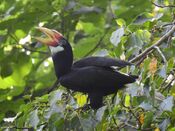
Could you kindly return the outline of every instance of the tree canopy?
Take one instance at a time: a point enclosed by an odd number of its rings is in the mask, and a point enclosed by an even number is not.
[[[81,130],[86,131],[95,130],[99,131],[104,130],[151,130],[158,131],[163,130],[175,131],[175,107],[174,103],[175,89],[175,4],[174,0],[133,0],[69,0],[1,0],[0,5],[0,130],[8,129],[21,130],[25,129],[42,131],[47,130],[55,131],[62,130]],[[105,105],[97,110],[90,109],[86,111],[80,109],[88,102],[87,95],[69,90],[59,85],[55,75],[51,57],[48,48],[35,41],[32,36],[39,36],[43,35],[34,28],[39,26],[42,26],[57,30],[65,36],[71,44],[73,51],[75,61],[88,56],[106,56],[120,59],[132,62],[136,65],[120,69],[121,72],[139,75],[139,79],[135,83],[127,85],[127,88],[121,90],[116,94],[105,97],[104,101]]]

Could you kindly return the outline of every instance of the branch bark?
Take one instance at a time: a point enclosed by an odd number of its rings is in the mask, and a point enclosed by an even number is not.
[[[133,63],[139,60],[143,57],[147,56],[151,51],[155,49],[155,47],[159,47],[165,40],[169,38],[169,36],[171,36],[175,31],[175,24],[173,24],[173,27],[169,30],[171,31],[169,31],[164,35],[154,44],[146,49],[140,54],[136,57],[135,57],[129,61],[129,62]]]
[[[159,5],[153,2],[152,3],[152,4],[158,7],[163,8],[168,8],[166,7],[170,8],[174,8],[175,6],[175,5]]]

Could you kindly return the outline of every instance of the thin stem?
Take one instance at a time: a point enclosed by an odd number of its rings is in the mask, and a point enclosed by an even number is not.
[[[165,64],[166,62],[167,64],[167,61],[164,55],[158,46],[153,47],[156,49],[162,58]]]
[[[157,47],[160,46],[168,37],[169,39],[169,35],[170,37],[175,31],[175,25],[173,25],[173,26],[170,31],[169,31],[164,35],[154,44],[146,49],[140,54],[136,57],[130,60],[131,61],[128,61],[132,63],[137,61],[151,53],[151,51],[155,49],[156,45]]]

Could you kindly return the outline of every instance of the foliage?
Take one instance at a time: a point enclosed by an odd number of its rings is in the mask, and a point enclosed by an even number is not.
[[[33,40],[31,36],[41,36],[34,27],[43,26],[55,29],[62,33],[70,42],[73,48],[75,60],[92,55],[107,56],[127,60],[131,60],[136,57],[142,52],[154,44],[174,26],[174,4],[173,0],[156,0],[152,2],[148,0],[137,0],[133,1],[129,0],[66,0],[1,0],[0,9],[0,92],[0,129],[24,129],[47,130],[55,131],[58,130],[83,130],[87,131],[92,130],[129,130],[133,127],[133,130],[153,130],[157,131],[162,130],[175,130],[175,108],[174,104],[175,88],[175,39],[174,35],[170,35],[165,41],[161,41],[160,47],[157,46],[140,59],[135,61],[136,67],[132,66],[120,70],[123,72],[130,72],[133,74],[139,74],[138,82],[128,85],[128,88],[121,90],[113,98],[113,95],[107,96],[104,100],[105,106],[95,111],[91,109],[87,111],[82,111],[81,108],[87,101],[87,95],[66,90],[65,88],[60,86],[54,91],[47,93],[49,88],[53,86],[56,79],[52,63],[48,49]]]

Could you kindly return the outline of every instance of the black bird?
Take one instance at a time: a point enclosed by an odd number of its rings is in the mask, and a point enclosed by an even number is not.
[[[80,92],[87,93],[90,100],[90,105],[93,109],[97,109],[103,105],[102,103],[103,97],[110,94],[115,93],[120,89],[126,84],[135,82],[135,81],[138,77],[134,75],[130,75],[122,73],[113,68],[114,66],[123,67],[129,65],[131,65],[131,63],[124,61],[116,59],[103,57],[88,57],[80,60],[74,63],[73,62],[73,54],[71,46],[68,41],[64,38],[62,34],[54,30],[49,29],[44,27],[39,27],[36,29],[38,29],[42,32],[47,36],[46,38],[36,37],[35,38],[36,40],[49,46],[51,52],[56,75],[61,85],[69,89]]]

